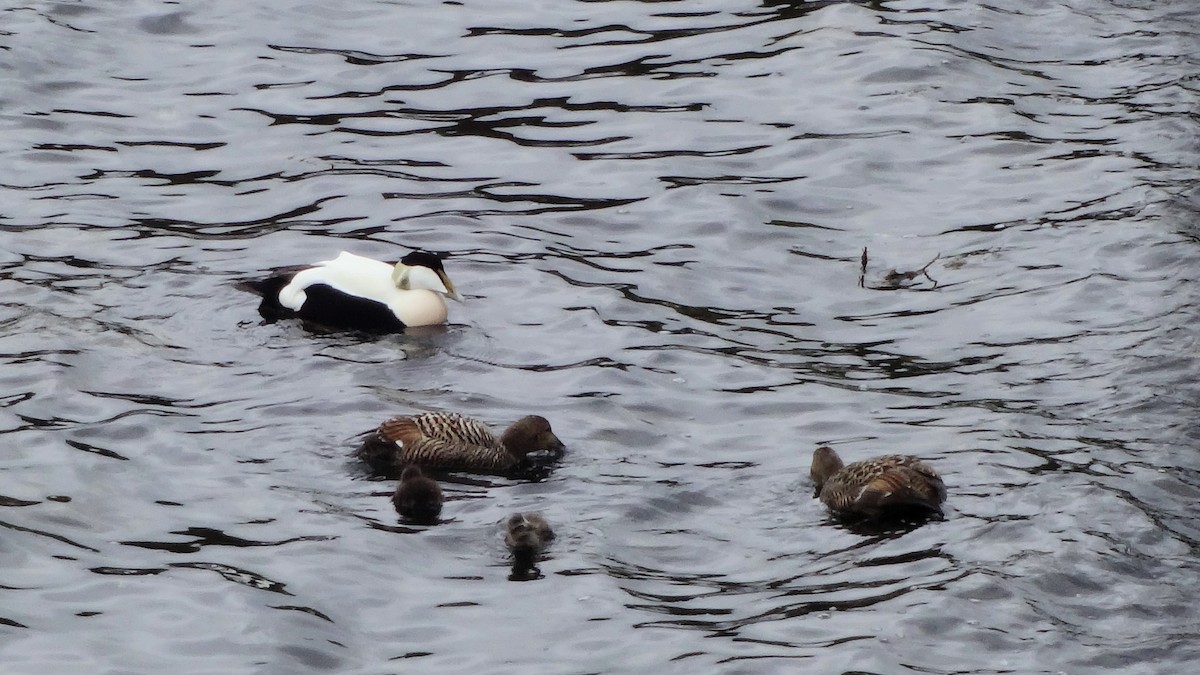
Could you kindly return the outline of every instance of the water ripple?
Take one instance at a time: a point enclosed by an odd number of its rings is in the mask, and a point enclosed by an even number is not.
[[[262,672],[376,672],[399,663],[428,672],[724,671],[901,672],[1186,672],[1200,655],[1196,643],[1197,360],[1196,22],[1188,4],[1076,0],[1055,6],[764,1],[713,3],[372,3],[354,7],[218,2],[182,9],[130,3],[13,8],[0,38],[0,151],[10,168],[0,185],[0,435],[5,436],[0,641],[6,672]],[[447,476],[444,522],[421,528],[401,524],[388,499],[396,483],[369,476],[351,455],[359,435],[390,414],[458,409],[499,428],[524,414],[545,414],[570,450],[552,472],[524,480]],[[392,260],[413,247],[448,252],[447,268],[464,295],[444,329],[368,337],[262,321],[238,282],[347,251]],[[834,522],[812,495],[807,462],[822,442],[854,460],[883,452],[919,453],[943,472],[950,490],[945,520],[880,528]],[[560,535],[533,576],[513,584],[499,525],[510,512],[541,510]]]

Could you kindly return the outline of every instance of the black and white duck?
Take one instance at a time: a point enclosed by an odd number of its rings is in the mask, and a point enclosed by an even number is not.
[[[246,282],[241,286],[263,297],[258,312],[268,320],[295,318],[330,328],[351,329],[379,332],[401,332],[406,328],[446,323],[447,307],[443,297],[460,298],[445,271],[441,255],[415,250],[393,264],[342,251],[335,259],[319,262],[314,266],[275,275],[264,280]]]

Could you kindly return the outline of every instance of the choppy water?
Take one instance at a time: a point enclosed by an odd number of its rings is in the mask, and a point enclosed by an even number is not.
[[[5,673],[584,672],[1183,673],[1200,662],[1200,454],[1197,277],[1200,264],[1197,110],[1200,20],[1193,0],[1070,0],[1060,3],[543,2],[183,3],[145,1],[28,3],[0,12],[0,598],[0,659]],[[400,527],[387,499],[392,483],[371,480],[347,455],[355,436],[392,413],[459,409],[500,426],[530,411],[547,415],[571,451],[548,480],[447,484],[446,524],[429,529]],[[372,340],[263,323],[235,281],[345,250],[393,259],[412,246],[449,251],[448,271],[466,297],[446,330]],[[907,532],[855,532],[832,523],[812,496],[806,466],[817,443],[833,443],[848,459],[901,451],[930,458],[950,485],[947,519]],[[495,525],[510,511],[541,509],[560,532],[536,582],[511,583]]]

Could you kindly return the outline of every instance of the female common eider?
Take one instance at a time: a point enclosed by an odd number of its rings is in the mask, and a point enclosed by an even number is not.
[[[445,323],[448,311],[443,296],[459,299],[438,255],[414,250],[394,265],[342,251],[335,259],[319,262],[315,266],[244,284],[246,288],[262,296],[259,313],[268,320],[297,318],[327,327],[398,333],[406,328]]]
[[[402,473],[399,484],[392,498],[395,509],[402,516],[418,523],[427,524],[436,523],[442,509],[443,495],[440,487],[436,481],[424,475],[418,465],[408,465]]]
[[[426,468],[449,470],[463,470],[495,474],[507,474],[522,468],[528,454],[538,452],[560,453],[565,447],[552,431],[549,421],[540,416],[526,416],[515,422],[498,439],[482,422],[456,413],[425,413],[416,415],[392,418],[382,423],[376,431],[370,432],[358,450],[358,455],[377,473],[393,475],[399,467],[409,464],[418,464]]]
[[[832,447],[820,447],[814,452],[810,473],[815,485],[816,495],[835,515],[873,519],[910,512],[922,512],[941,515],[941,504],[946,500],[946,489],[942,480],[935,470],[916,457],[904,455],[885,455],[845,465]]]
[[[534,567],[537,557],[549,542],[554,539],[554,533],[546,519],[538,513],[515,513],[508,518],[505,528],[505,544],[512,554],[514,571],[528,570]]]

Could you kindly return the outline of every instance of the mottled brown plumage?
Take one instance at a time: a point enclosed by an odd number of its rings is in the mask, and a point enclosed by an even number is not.
[[[382,423],[376,431],[369,434],[358,451],[358,456],[370,465],[375,472],[391,475],[401,466],[417,464],[429,469],[462,470],[505,475],[520,468],[529,453],[547,451],[557,453],[562,451],[563,445],[553,432],[548,421],[541,416],[527,416],[513,423],[499,439],[480,421],[456,413],[424,413],[418,415],[392,418]]]
[[[921,510],[940,514],[942,502],[946,500],[946,491],[943,481],[934,469],[916,457],[904,455],[885,455],[845,465],[835,451],[828,447],[820,447],[814,453],[810,473],[816,487],[816,495],[835,515],[856,517],[877,518],[899,514],[905,511]]]
[[[394,507],[400,515],[417,523],[436,523],[442,509],[443,495],[439,485],[431,478],[425,476],[417,465],[408,465],[401,474],[400,482],[393,496]]]
[[[512,553],[514,571],[532,568],[538,555],[555,536],[548,522],[539,513],[517,513],[510,516],[505,526],[505,544]]]

